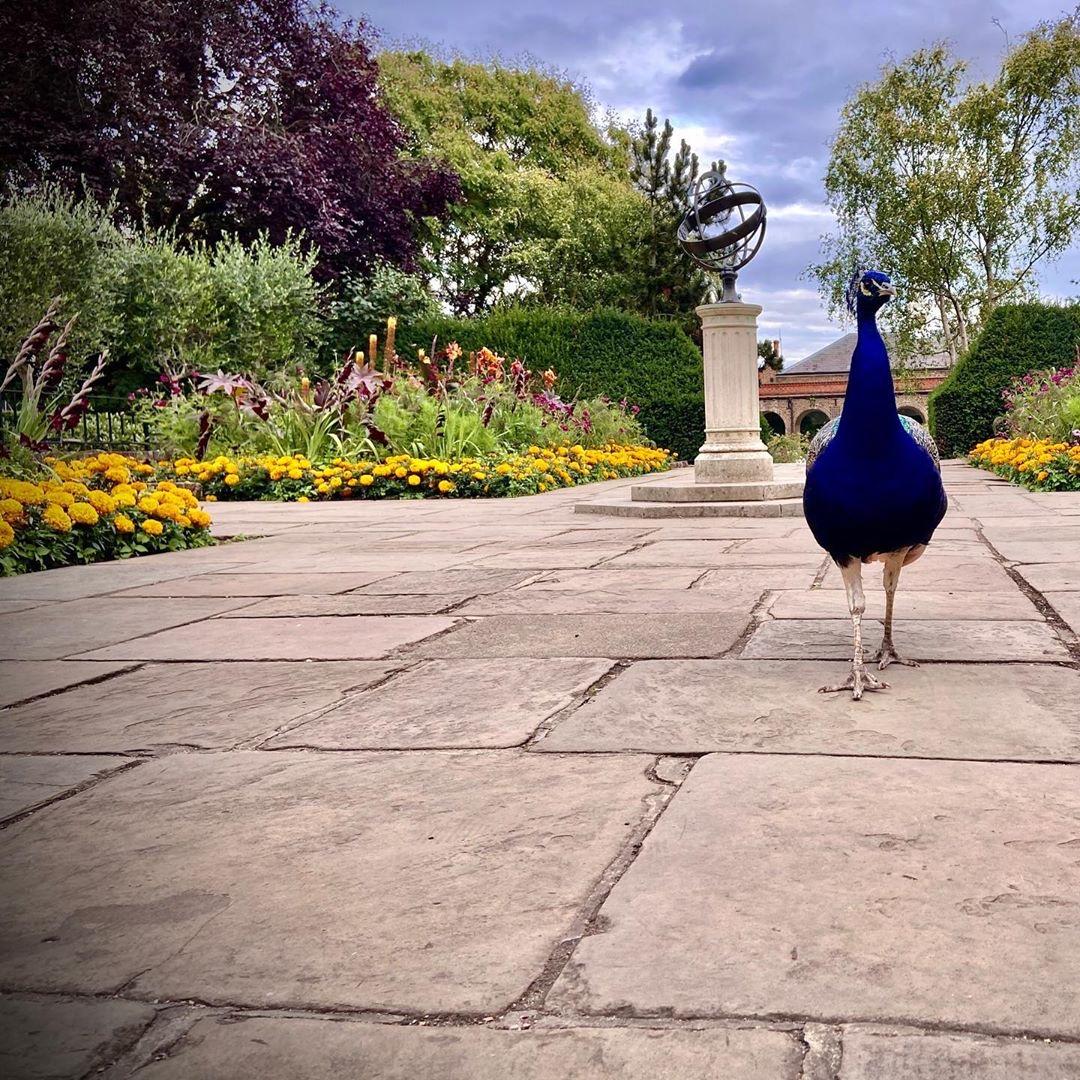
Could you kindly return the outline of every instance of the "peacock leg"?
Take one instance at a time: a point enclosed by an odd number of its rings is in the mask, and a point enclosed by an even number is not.
[[[892,663],[915,667],[919,666],[917,662],[900,657],[895,650],[892,639],[892,631],[894,598],[900,575],[908,550],[904,549],[888,556],[884,561],[883,580],[886,597],[884,631],[881,647],[874,658],[878,665],[879,670],[884,670]]]
[[[859,700],[864,691],[886,689],[888,684],[880,681],[865,668],[862,642],[861,621],[865,608],[865,602],[861,577],[861,561],[855,557],[845,566],[841,567],[853,628],[854,650],[851,673],[843,683],[821,687],[819,692],[826,693],[851,690],[853,700]]]

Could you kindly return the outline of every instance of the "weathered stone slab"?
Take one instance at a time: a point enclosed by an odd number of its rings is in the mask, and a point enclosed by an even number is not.
[[[203,1018],[165,1059],[151,1064],[139,1073],[146,1080],[219,1080],[223,1077],[260,1077],[264,1080],[337,1080],[346,1075],[368,1080],[614,1080],[797,1080],[802,1053],[793,1033],[733,1028],[688,1030],[617,1028],[534,1029],[520,1032],[478,1027],[425,1027],[333,1022],[317,1019],[252,1017],[241,1022]]]
[[[312,753],[234,751],[227,754],[181,754],[152,761],[8,830],[0,895],[0,981],[26,990],[104,992],[131,981],[134,996],[271,1006],[362,1007],[389,1010],[491,1012],[504,1008],[524,991],[568,928],[600,873],[626,842],[643,811],[643,798],[659,789],[644,775],[649,759],[638,756],[557,756],[506,752]]]
[[[1080,1046],[1073,1044],[1048,1044],[1040,1041],[997,1038],[968,1034],[938,1034],[868,1033],[846,1029],[843,1034],[843,1058],[838,1080],[954,1080],[1076,1080],[1080,1075]]]
[[[166,579],[190,576],[197,567],[176,562],[170,553],[91,565],[74,566],[18,575],[0,580],[0,599],[33,599],[63,601],[98,595]],[[224,549],[200,549],[191,553],[201,556],[199,561],[207,570],[224,568]]]
[[[589,570],[556,570],[545,573],[530,583],[529,588],[539,590],[568,591],[619,591],[628,592],[647,589],[672,590],[687,589],[702,576],[703,571],[699,568],[655,568],[629,567],[618,569],[606,565],[600,568]]]
[[[722,568],[736,566],[740,568],[758,568],[818,566],[826,555],[822,551],[786,552],[757,551],[752,553],[741,553],[735,546],[739,541],[691,540],[668,541],[662,540],[648,544],[611,561],[610,566],[699,566],[705,568]]]
[[[0,661],[0,708],[43,695],[53,693],[66,687],[124,670],[131,665],[117,662],[110,663],[87,661]]]
[[[1080,553],[1080,539],[1055,539],[1053,530],[1047,530],[1045,536],[1037,529],[1033,529],[1030,540],[1021,540],[999,541],[994,545],[1007,561],[1022,563],[1063,563],[1076,562]]]
[[[88,753],[137,751],[172,745],[226,748],[261,735],[271,735],[286,726],[328,708],[386,676],[394,668],[392,664],[357,661],[297,663],[276,662],[215,664],[210,663],[154,664],[107,681],[78,688],[0,713],[0,752]]]
[[[222,619],[181,627],[95,651],[84,658],[105,659],[188,660],[341,660],[359,658],[381,658],[400,646],[442,632],[455,624],[454,619],[432,616],[344,616],[338,617]],[[168,607],[180,602],[173,599]]]
[[[36,607],[17,616],[17,621],[9,620],[4,633],[0,634],[0,655],[5,659],[52,660],[134,638],[170,627],[198,622],[247,603],[243,599],[203,598],[173,599],[164,604],[160,599],[95,597]],[[189,627],[190,632],[199,633],[195,627]]]
[[[524,547],[505,550],[497,554],[478,556],[476,552],[470,552],[470,564],[477,567],[545,570],[561,568],[587,568],[621,555],[630,549],[632,541],[619,543],[572,544],[562,548],[554,546]]]
[[[126,759],[118,757],[93,756],[65,757],[20,755],[16,756],[0,756],[0,819],[6,819],[46,803],[63,793],[109,773],[127,763]]]
[[[607,660],[547,659],[523,665],[519,661],[475,660],[425,661],[366,694],[354,695],[323,716],[270,741],[269,747],[309,746],[327,749],[510,747],[523,743],[547,717],[564,707],[612,667]]]
[[[386,573],[302,573],[274,574],[254,572],[234,573],[205,574],[142,586],[118,595],[127,596],[181,597],[186,596],[267,597],[282,595],[311,595],[343,593],[386,577]]]
[[[1066,563],[1023,564],[1016,567],[1016,571],[1039,592],[1080,591],[1080,561]]]
[[[939,592],[920,590],[905,590],[900,588],[895,595],[894,616],[897,622],[909,620],[972,620],[1041,621],[1043,616],[1019,589],[1008,592],[981,593],[973,591]],[[775,619],[834,619],[847,613],[845,594],[836,590],[815,590],[780,591],[767,610]],[[885,594],[882,589],[872,587],[865,590],[866,618],[880,620],[884,618]]]
[[[10,1080],[78,1080],[108,1063],[140,1035],[154,1019],[154,1009],[148,1005],[122,1000],[41,999],[24,996],[6,996],[0,999],[0,1074]]]
[[[751,587],[760,591],[792,589],[808,589],[812,586],[820,566],[793,567],[786,570],[779,568],[741,568],[730,566],[722,569],[708,570],[695,584],[695,589],[709,590],[726,590],[736,586]]]
[[[962,622],[908,619],[895,621],[893,636],[897,651],[908,659],[938,661],[1068,661],[1069,654],[1053,630],[1043,622],[982,620]],[[852,654],[852,629],[850,619],[769,620],[757,628],[741,654],[748,659],[850,659]],[[882,624],[876,620],[863,620],[863,642],[870,655],[881,641]]]
[[[723,590],[681,589],[658,590],[646,589],[580,591],[543,589],[531,585],[518,589],[476,598],[456,609],[454,615],[550,614],[593,613],[703,613],[744,612],[750,610],[760,597],[762,590],[732,584],[732,588]]]
[[[671,660],[636,662],[575,712],[563,718],[535,749],[555,751],[643,751],[656,753],[689,754],[721,750],[764,753],[805,753],[958,758],[1080,761],[1080,718],[1074,703],[1080,699],[1080,672],[1065,667],[1038,665],[938,665],[916,669],[891,669],[885,675],[890,689],[853,701],[849,694],[817,694],[820,685],[843,681],[845,665],[806,661],[748,661]]]
[[[1075,592],[1049,592],[1044,594],[1045,599],[1051,604],[1060,616],[1070,627],[1075,634],[1080,635],[1080,591]]]
[[[789,1016],[967,1027],[1074,1037],[1080,1034],[1080,989],[1074,976],[1080,956],[1080,901],[1075,884],[1080,796],[1074,766],[767,755],[713,755],[700,760],[601,909],[605,931],[583,939],[548,999],[557,1006],[595,1014],[619,1009],[679,1015]]]
[[[418,655],[441,658],[462,657],[541,657],[566,656],[619,658],[681,656],[719,656],[733,646],[750,621],[749,607],[742,613],[709,614],[563,615],[516,615],[494,616],[466,623],[453,632],[416,647]]]
[[[466,595],[442,593],[420,594],[368,594],[359,592],[339,595],[285,596],[265,598],[243,608],[224,614],[222,618],[347,616],[364,615],[436,614],[455,607],[470,598]]]
[[[0,617],[7,616],[39,605],[42,601],[10,599],[8,600],[0,600]]]
[[[527,571],[496,569],[480,570],[474,569],[448,570],[440,572],[400,572],[362,588],[362,594],[447,594],[478,595],[494,592],[513,587],[535,576],[535,571]]]
[[[929,552],[902,570],[898,594],[906,590],[1004,592],[1015,590],[1016,585],[1003,568],[991,558],[966,558],[949,555],[930,556]],[[873,563],[863,567],[863,586],[880,589],[882,563]],[[843,581],[838,568],[831,561],[822,583],[822,588],[843,590]]]

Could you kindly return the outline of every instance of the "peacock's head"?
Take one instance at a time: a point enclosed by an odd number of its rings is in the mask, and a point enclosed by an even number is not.
[[[895,290],[888,275],[875,270],[858,270],[853,274],[848,286],[847,299],[849,310],[858,314],[873,314],[886,304],[891,297],[895,295]]]

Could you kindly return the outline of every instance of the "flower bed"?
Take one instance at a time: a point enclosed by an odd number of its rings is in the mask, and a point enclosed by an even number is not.
[[[49,474],[26,479],[0,476],[0,574],[7,575],[50,568],[209,545],[210,516],[200,508],[192,492],[167,479],[155,480],[155,468],[119,454],[103,453],[76,460],[43,459]]]
[[[1010,439],[994,438],[986,440],[974,448],[969,457],[971,464],[994,472],[1031,490],[1046,491],[1080,491],[1080,445],[1046,439],[1022,437]]]
[[[205,461],[183,458],[159,465],[159,474],[199,483],[205,499],[304,501],[337,499],[442,498],[500,497],[533,494],[595,481],[632,477],[669,468],[672,458],[666,451],[642,446],[610,446],[601,450],[575,446],[533,447],[522,453],[464,457],[449,461],[397,455],[380,460],[336,460],[320,467],[301,455],[238,457],[219,456]]]

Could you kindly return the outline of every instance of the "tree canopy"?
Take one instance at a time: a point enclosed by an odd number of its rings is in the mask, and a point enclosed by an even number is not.
[[[112,201],[132,223],[175,229],[180,236],[214,241],[228,233],[249,241],[264,232],[277,243],[298,232],[319,249],[321,271],[330,275],[380,258],[408,268],[416,254],[415,220],[440,216],[459,193],[455,175],[440,163],[401,153],[407,136],[380,99],[375,62],[365,26],[341,23],[329,7],[300,0],[83,0],[79,3],[39,0],[31,4],[3,4],[0,33],[6,43],[0,66],[0,178],[19,189],[46,179]]]
[[[1034,293],[1036,265],[1065,251],[1080,229],[1080,15],[1075,13],[1057,22],[1040,24],[1005,54],[998,73],[988,81],[969,80],[966,63],[953,57],[945,44],[918,51],[902,63],[888,65],[877,82],[860,88],[843,109],[826,176],[826,190],[837,219],[837,230],[825,240],[823,261],[810,268],[834,310],[840,307],[848,278],[856,265],[871,265],[894,274],[901,286],[899,302],[886,309],[893,328],[908,344],[937,340],[955,357],[969,346],[975,331],[1000,303],[1021,301]]]

